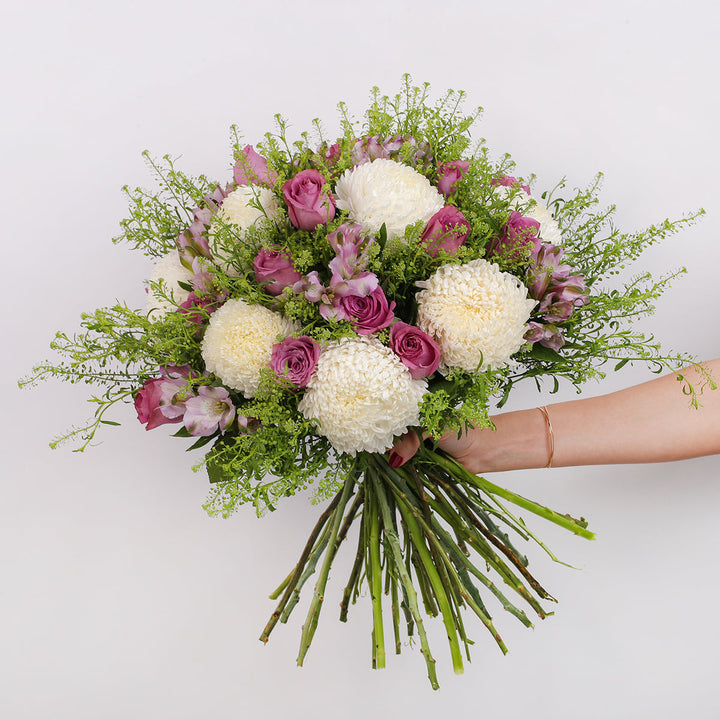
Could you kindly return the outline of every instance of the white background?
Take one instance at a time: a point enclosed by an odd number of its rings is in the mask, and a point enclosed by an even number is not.
[[[476,622],[470,627],[478,645],[463,677],[453,676],[441,630],[432,633],[442,689],[431,692],[418,648],[407,648],[382,671],[369,670],[371,626],[366,597],[343,626],[335,618],[349,560],[343,555],[331,580],[324,615],[304,668],[294,666],[302,614],[277,629],[267,647],[256,640],[274,606],[266,596],[291,568],[318,511],[304,495],[285,502],[275,514],[258,522],[248,507],[226,522],[205,515],[206,480],[165,428],[146,434],[129,407],[119,408],[100,445],[82,454],[48,449],[48,441],[88,416],[87,388],[53,383],[20,392],[15,382],[45,357],[54,331],[76,329],[80,312],[121,300],[141,306],[146,259],[110,242],[126,209],[120,186],[151,183],[139,152],[179,155],[181,168],[230,179],[229,125],[238,122],[248,143],[256,141],[281,111],[299,133],[317,116],[334,128],[336,102],[343,98],[360,114],[373,84],[394,93],[404,71],[442,91],[449,87],[468,90],[469,104],[486,107],[480,130],[495,156],[510,151],[524,175],[536,172],[539,192],[566,174],[571,186],[586,184],[597,170],[605,172],[604,201],[618,203],[617,224],[628,231],[704,206],[709,214],[699,226],[652,249],[636,268],[661,273],[684,264],[688,269],[640,326],[671,348],[706,358],[720,356],[718,281],[718,88],[720,6],[715,2],[488,2],[371,0],[355,5],[315,1],[119,2],[5,2],[0,39],[2,86],[2,196],[3,299],[0,538],[0,716],[9,720],[276,718],[447,717],[454,715],[563,720],[567,718],[717,718],[718,579],[716,530],[720,508],[717,457],[666,465],[511,472],[493,479],[559,509],[588,517],[599,538],[593,544],[535,523],[559,555],[582,570],[570,570],[534,554],[532,566],[560,602],[555,615],[528,631],[500,610],[495,618],[512,651],[504,658]],[[627,368],[586,390],[600,394],[650,377],[646,368]],[[555,399],[527,389],[513,404],[532,407]]]

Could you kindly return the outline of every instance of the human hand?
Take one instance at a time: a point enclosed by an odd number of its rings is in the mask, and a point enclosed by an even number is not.
[[[452,456],[469,471],[475,473],[481,472],[479,460],[477,456],[476,440],[478,431],[470,430],[459,432],[447,432],[438,440],[438,447]],[[389,458],[389,464],[394,468],[399,467],[412,458],[417,452],[420,446],[421,439],[418,430],[410,430],[398,439],[393,445]],[[430,437],[427,433],[423,433],[423,439]],[[493,431],[489,428],[484,428],[488,433]]]

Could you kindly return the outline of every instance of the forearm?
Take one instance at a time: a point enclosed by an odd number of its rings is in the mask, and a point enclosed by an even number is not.
[[[553,466],[622,463],[640,463],[676,460],[720,452],[720,391],[707,391],[700,399],[702,406],[697,409],[692,407],[675,375],[669,375],[617,392],[602,396],[549,405],[548,410],[554,437]],[[474,472],[486,472],[546,466],[550,455],[550,435],[545,419],[538,409],[499,414],[493,418],[497,430],[472,431],[464,441],[443,440],[441,444]],[[703,383],[698,370],[691,369],[687,371],[688,379],[698,388]],[[715,378],[720,377],[720,359],[704,363]]]

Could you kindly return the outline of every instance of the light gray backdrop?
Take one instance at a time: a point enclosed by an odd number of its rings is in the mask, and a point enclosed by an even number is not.
[[[394,92],[404,71],[441,90],[466,88],[470,104],[486,107],[480,130],[494,154],[513,153],[521,174],[537,173],[536,190],[548,189],[564,174],[575,187],[605,172],[604,201],[618,203],[617,225],[632,230],[704,206],[709,214],[699,226],[652,249],[635,269],[661,273],[684,264],[688,269],[640,326],[672,348],[707,358],[720,356],[718,265],[718,7],[717,2],[487,2],[371,0],[353,5],[333,2],[129,1],[4,3],[0,41],[2,84],[2,222],[4,270],[2,364],[2,493],[0,513],[0,717],[11,719],[83,720],[256,718],[477,717],[553,719],[717,718],[718,526],[720,507],[717,457],[660,466],[517,472],[491,478],[554,506],[589,518],[599,538],[592,544],[535,523],[535,527],[576,571],[535,556],[534,567],[560,602],[554,615],[529,632],[499,611],[496,619],[512,651],[503,658],[476,622],[474,659],[463,677],[452,676],[441,630],[432,631],[442,690],[431,692],[417,647],[390,659],[384,672],[370,670],[370,619],[366,603],[353,609],[348,626],[337,623],[336,612],[345,572],[333,574],[323,619],[304,668],[294,666],[301,617],[278,629],[266,648],[256,640],[273,607],[266,595],[288,572],[318,511],[304,495],[285,502],[275,514],[258,522],[249,508],[226,521],[207,518],[202,508],[207,480],[190,470],[192,459],[164,428],[147,434],[128,407],[118,410],[100,445],[82,454],[48,449],[48,441],[88,416],[87,387],[50,384],[20,392],[15,381],[46,356],[54,331],[77,328],[79,313],[122,299],[142,305],[146,258],[109,242],[126,210],[120,186],[151,182],[139,152],[179,155],[182,168],[229,179],[229,124],[238,122],[248,142],[256,141],[281,111],[299,133],[316,116],[335,128],[335,103],[342,98],[361,113],[373,84]],[[588,388],[589,393],[606,392],[650,377],[636,366]],[[554,400],[528,389],[513,400],[516,408]]]

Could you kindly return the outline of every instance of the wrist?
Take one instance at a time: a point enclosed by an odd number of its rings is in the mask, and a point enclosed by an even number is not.
[[[532,468],[547,467],[552,448],[549,442],[548,422],[542,412],[536,408],[532,409],[505,413],[492,417],[495,430],[482,430],[473,434],[473,455],[482,460],[483,471],[488,472]]]

